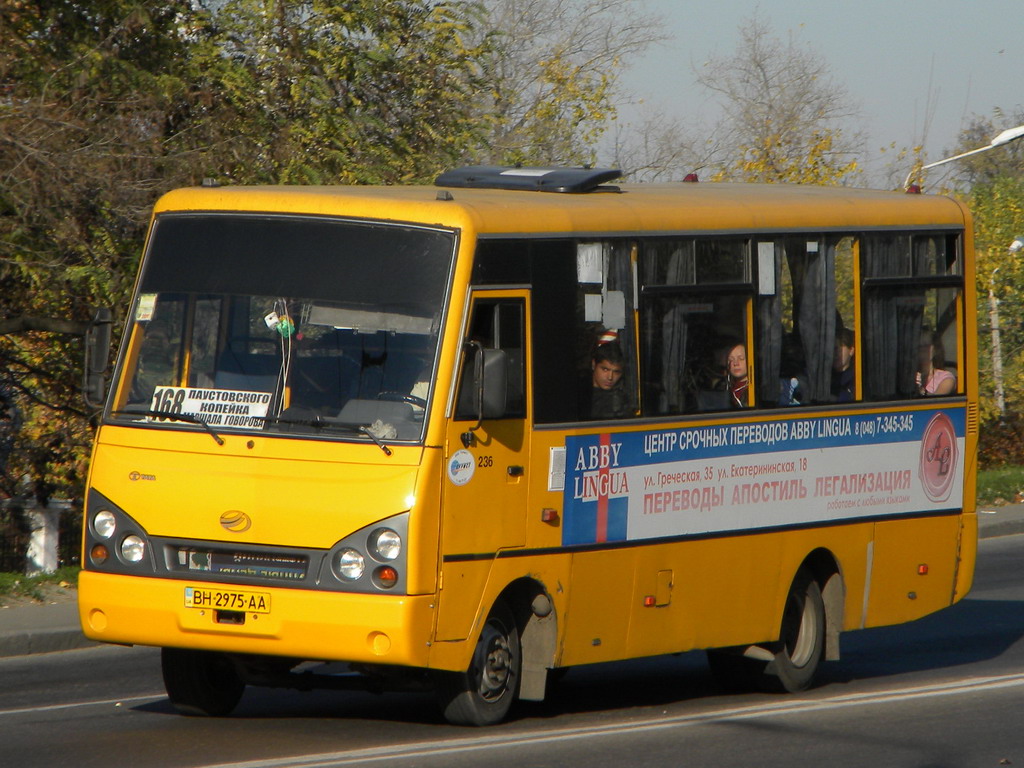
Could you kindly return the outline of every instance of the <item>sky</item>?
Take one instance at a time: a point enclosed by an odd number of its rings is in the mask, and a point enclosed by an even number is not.
[[[773,36],[785,40],[792,31],[799,47],[810,47],[829,65],[833,80],[845,87],[851,99],[859,105],[867,144],[868,174],[878,174],[891,153],[883,161],[880,149],[895,143],[897,148],[925,145],[925,163],[954,155],[960,130],[975,116],[991,117],[998,106],[1011,117],[1024,106],[1024,0],[688,0],[641,0],[650,13],[661,15],[669,41],[653,47],[631,64],[621,80],[626,91],[690,125],[698,121],[711,125],[717,112],[706,91],[695,83],[694,70],[710,57],[732,56],[740,42],[739,28],[756,13],[769,24]],[[620,119],[630,120],[630,109],[620,112]],[[997,132],[1013,125],[997,125]],[[932,170],[937,175],[948,165]]]

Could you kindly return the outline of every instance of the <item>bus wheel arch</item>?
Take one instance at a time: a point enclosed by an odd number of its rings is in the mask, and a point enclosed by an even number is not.
[[[709,650],[707,655],[710,667],[716,678],[728,688],[745,690],[753,688],[777,692],[800,692],[811,685],[822,660],[839,658],[839,634],[842,624],[845,591],[839,564],[828,550],[817,550],[808,556],[797,570],[786,592],[779,623],[779,638],[773,642],[744,647]]]
[[[468,667],[465,671],[437,671],[434,680],[435,693],[446,720],[455,725],[485,726],[501,722],[507,715],[518,693],[522,662],[519,625],[512,608],[502,597],[493,604],[481,626]]]
[[[766,646],[772,657],[764,667],[760,682],[762,688],[768,691],[796,693],[810,687],[825,652],[826,611],[820,585],[814,571],[805,564],[797,572],[787,593],[780,623],[779,640]]]
[[[495,600],[481,626],[467,672],[437,672],[435,680],[436,692],[446,719],[454,724],[483,726],[500,722],[507,714],[515,699],[540,701],[544,698],[549,668],[553,666],[557,644],[557,623],[553,602],[541,583],[531,578],[521,578],[508,585]]]

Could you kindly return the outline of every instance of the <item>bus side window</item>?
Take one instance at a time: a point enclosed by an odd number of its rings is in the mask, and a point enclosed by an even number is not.
[[[751,369],[750,347],[745,335],[747,296],[722,295],[712,297],[682,294],[678,296],[653,296],[642,303],[641,308],[644,373],[643,386],[645,413],[649,415],[725,410],[747,404],[746,395],[740,394],[742,403],[734,402],[731,395],[735,377],[729,373],[729,357],[738,346],[743,351],[748,377]]]
[[[749,405],[749,397],[743,388],[738,402],[732,393],[741,389],[726,370],[730,351],[737,346],[742,346],[748,375],[754,366],[747,332],[748,318],[747,309],[752,289],[748,239],[742,238],[714,238],[650,240],[644,243],[641,262],[641,303],[642,397],[645,415],[679,414],[688,412],[724,410]]]
[[[533,418],[538,423],[559,423],[580,421],[591,418],[592,359],[598,342],[607,332],[613,334],[623,357],[623,370],[620,382],[621,406],[616,417],[634,416],[636,412],[637,372],[633,296],[633,241],[625,239],[616,241],[568,240],[536,241],[520,246],[525,260],[530,264],[531,308]]]
[[[864,279],[863,366],[865,397],[872,400],[903,399],[963,391],[957,356],[961,343],[958,319],[962,284],[958,242],[952,235],[874,234],[863,237],[862,258]]]
[[[847,274],[853,238],[838,239],[813,237],[788,238],[779,241],[759,243],[759,267],[762,271],[774,269],[774,275],[760,275],[758,304],[759,355],[758,404],[764,407],[806,405],[831,401],[836,332],[845,322],[843,314],[853,317],[852,285],[840,284],[839,274]],[[837,270],[837,263],[845,265]]]

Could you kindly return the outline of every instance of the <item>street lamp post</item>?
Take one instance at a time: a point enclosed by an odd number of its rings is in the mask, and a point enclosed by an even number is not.
[[[911,180],[916,171],[921,172],[937,166],[957,160],[1001,146],[1024,137],[1024,124],[1002,131],[990,141],[988,145],[925,165],[918,169],[911,169],[906,178],[904,185],[904,191],[911,191]]]
[[[998,303],[994,290],[994,278],[1000,267],[995,267],[990,276],[988,297],[989,301],[989,306],[992,346],[994,393],[1000,419],[1004,419],[1006,411],[1003,378]]]

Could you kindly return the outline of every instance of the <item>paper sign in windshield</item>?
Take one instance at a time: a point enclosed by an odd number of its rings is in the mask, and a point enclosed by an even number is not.
[[[152,410],[183,415],[199,419],[210,425],[225,428],[263,428],[271,399],[271,393],[252,391],[193,388],[181,387],[158,387],[153,394]],[[150,420],[160,421],[160,417],[151,417]]]

